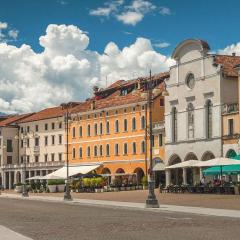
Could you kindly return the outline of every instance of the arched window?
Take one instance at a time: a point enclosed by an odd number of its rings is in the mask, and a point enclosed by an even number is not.
[[[141,153],[145,153],[146,149],[145,145],[145,141],[142,141],[141,144]]]
[[[119,131],[119,121],[117,119],[115,122],[115,133],[118,133]]]
[[[87,156],[90,157],[91,151],[90,146],[88,146],[87,149]]]
[[[106,134],[110,134],[110,125],[108,120],[106,123]]]
[[[103,156],[103,148],[101,144],[99,150],[99,155],[102,156]]]
[[[211,100],[207,100],[205,107],[206,115],[206,138],[208,138],[208,139],[212,137],[212,105]]]
[[[94,146],[94,157],[97,157],[98,153],[97,155],[97,146]]]
[[[76,156],[76,152],[74,147],[72,150],[72,157],[74,160]]]
[[[115,155],[118,156],[119,154],[119,145],[117,144],[115,144]]]
[[[188,126],[187,124],[188,128],[188,138],[190,139],[194,138],[194,108],[192,103],[190,103],[188,104],[187,113],[188,114],[187,118],[188,124],[187,122]]]
[[[146,119],[145,121],[145,116],[142,116],[141,119],[141,129],[145,129],[146,121],[145,123]]]
[[[132,153],[135,154],[136,154],[137,151],[136,146],[136,142],[133,142],[132,145]]]
[[[79,150],[79,157],[82,158],[82,147],[80,147]]]
[[[94,131],[95,137],[98,133],[98,126],[96,122],[94,125]]]
[[[124,119],[124,132],[127,132],[128,130],[128,124],[127,119]]]
[[[82,126],[80,126],[79,129],[79,136],[82,137]]]
[[[134,116],[132,119],[132,130],[135,131],[136,129],[136,118]]]
[[[128,147],[127,143],[124,143],[124,155],[127,155],[128,153]]]
[[[87,136],[90,136],[91,134],[91,130],[90,123],[87,127]]]
[[[100,126],[100,135],[104,134],[103,133],[103,125],[101,121]]]
[[[72,137],[75,138],[76,136],[76,131],[75,127],[73,127],[72,132]]]
[[[173,107],[172,110],[172,142],[176,142],[177,140],[177,111],[176,107]]]
[[[106,156],[110,156],[110,148],[108,143],[106,146]]]

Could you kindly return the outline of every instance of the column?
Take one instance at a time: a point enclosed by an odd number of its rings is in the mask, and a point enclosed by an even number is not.
[[[6,174],[3,170],[2,175],[2,182],[3,180],[2,184],[4,189],[6,189]]]
[[[9,189],[12,189],[12,175],[10,171],[9,174]]]
[[[185,168],[183,168],[183,184],[185,185],[189,184],[187,182],[187,169]]]
[[[169,169],[166,169],[165,171],[166,185],[167,186],[169,186],[171,181],[171,173]]]
[[[199,181],[200,180],[201,180],[203,176],[202,168],[199,169],[200,173],[199,175],[200,177]]]

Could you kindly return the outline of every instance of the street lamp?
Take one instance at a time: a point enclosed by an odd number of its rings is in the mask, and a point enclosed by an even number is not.
[[[67,171],[66,188],[65,192],[64,193],[64,200],[67,201],[71,201],[72,199],[71,192],[70,194],[69,177],[69,145],[68,141],[69,131],[69,107],[71,103],[66,103],[61,105],[63,109],[66,109],[65,117],[64,121],[65,120],[66,139],[66,155]]]
[[[152,129],[152,90],[151,73],[151,69],[150,72],[150,79],[149,83],[147,82],[146,82],[148,94],[147,101],[148,101],[149,115],[149,140],[150,144],[149,149],[149,162],[150,160],[149,168],[149,172],[148,191],[149,189],[148,197],[146,201],[146,207],[149,208],[159,208],[159,204],[155,194],[154,192],[155,186],[155,181],[153,176],[153,172],[152,153],[152,149],[153,141],[152,136],[153,138]]]

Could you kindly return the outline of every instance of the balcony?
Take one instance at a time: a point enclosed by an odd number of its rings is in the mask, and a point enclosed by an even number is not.
[[[165,129],[165,122],[163,121],[159,121],[161,122],[153,122],[153,131],[164,131]]]
[[[35,155],[39,155],[40,153],[40,147],[38,146],[34,146],[34,153]]]
[[[222,139],[225,140],[234,140],[232,139],[238,140],[240,138],[240,134],[236,133],[232,134],[230,134],[222,136]]]
[[[238,113],[239,109],[239,107],[238,103],[233,103],[229,104],[223,104],[222,109],[222,113],[223,115],[235,113]]]

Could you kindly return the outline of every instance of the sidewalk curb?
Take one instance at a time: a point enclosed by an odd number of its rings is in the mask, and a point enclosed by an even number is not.
[[[160,204],[160,208],[146,208],[144,203],[124,202],[111,201],[103,200],[81,199],[75,199],[72,201],[64,201],[63,198],[57,197],[51,197],[43,196],[45,197],[37,196],[32,196],[25,198],[21,197],[21,195],[9,194],[1,193],[0,198],[7,198],[24,200],[33,201],[52,202],[56,202],[66,204],[75,205],[77,204],[82,205],[102,207],[121,208],[137,210],[156,212],[160,213],[161,212],[173,212],[191,214],[210,216],[225,217],[236,218],[240,218],[240,210],[217,209],[211,208],[195,207],[187,206],[183,206]]]

